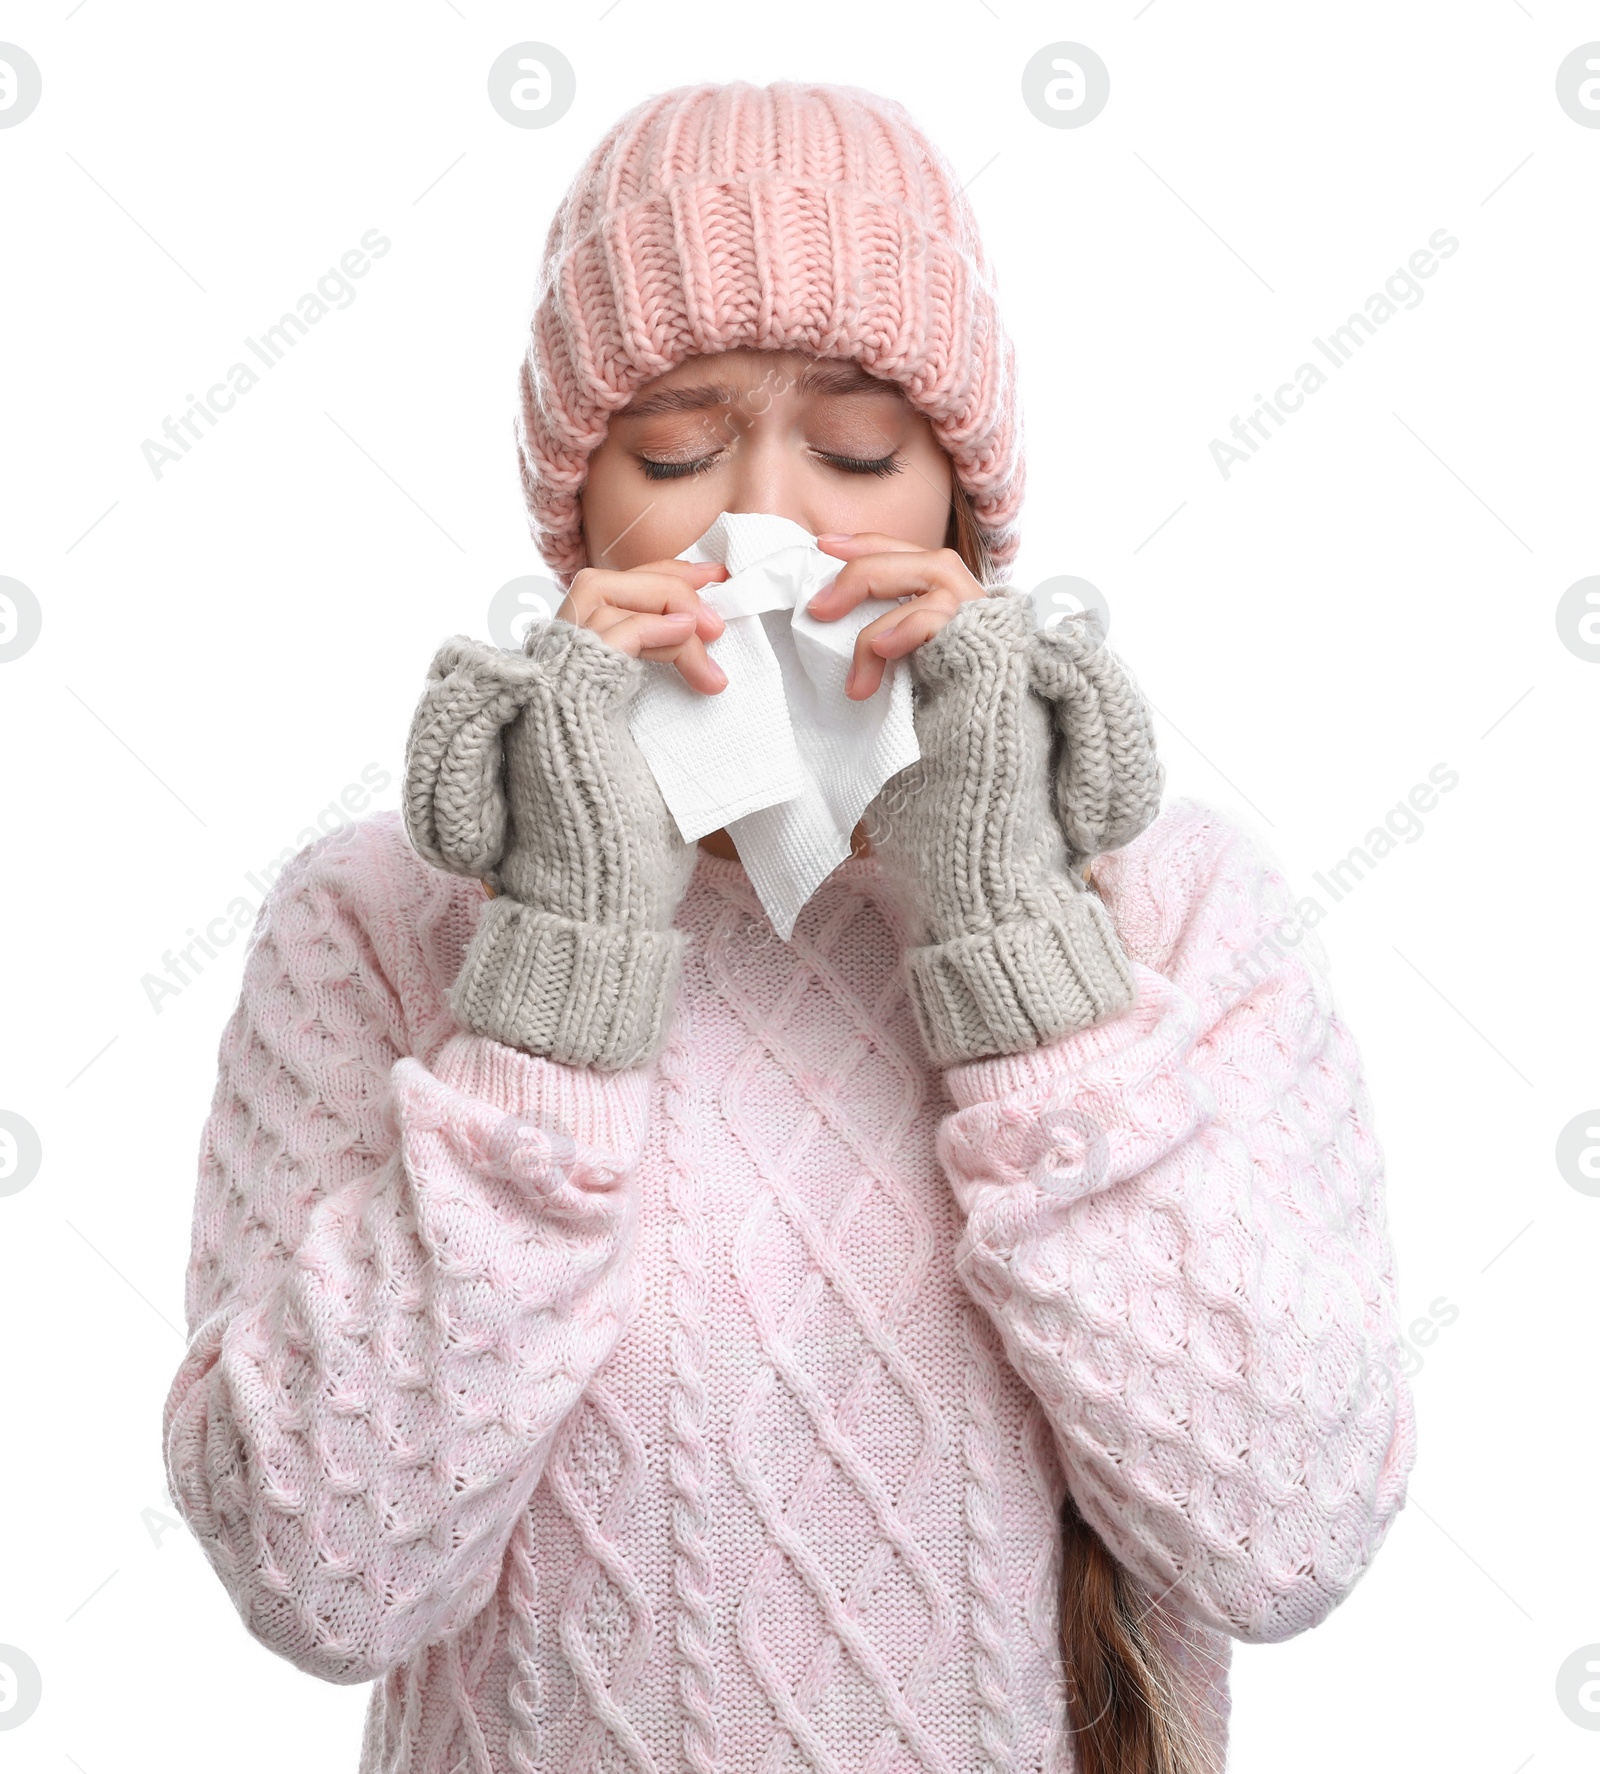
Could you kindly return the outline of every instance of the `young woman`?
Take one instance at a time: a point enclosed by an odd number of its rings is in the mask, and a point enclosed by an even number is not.
[[[567,597],[516,653],[456,637],[439,648],[410,735],[404,805],[308,846],[284,869],[259,917],[204,1139],[187,1302],[193,1341],[167,1401],[164,1448],[173,1492],[252,1634],[314,1675],[373,1683],[362,1770],[539,1771],[1208,1774],[1224,1765],[1230,1640],[1278,1641],[1318,1624],[1361,1577],[1401,1506],[1414,1452],[1378,1147],[1358,1056],[1282,874],[1243,826],[1189,798],[1160,808],[1163,778],[1137,687],[1086,621],[1037,630],[1027,597],[1005,586],[1023,485],[1014,372],[986,256],[952,170],[900,106],[854,88],[780,84],[684,87],[638,105],[598,145],[554,221],[522,385],[521,462],[536,539]],[[813,615],[884,601],[857,641],[850,695],[872,696],[889,669],[911,671],[921,762],[888,784],[786,942],[775,938],[727,834],[685,843],[627,729],[627,703],[651,661],[716,696],[719,619],[697,595],[725,570],[675,559],[724,510],[791,517],[845,564]]]

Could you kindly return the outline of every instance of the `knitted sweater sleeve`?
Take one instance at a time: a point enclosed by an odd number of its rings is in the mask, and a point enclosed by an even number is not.
[[[1130,848],[1096,858],[1092,871],[1131,957],[1138,992],[1127,1010],[1029,1052],[954,1066],[944,1074],[955,1106],[939,1128],[939,1155],[966,1218],[955,1259],[966,1288],[992,1318],[1010,1360],[1044,1405],[1076,1505],[1123,1565],[1180,1611],[1243,1641],[1278,1642],[1318,1624],[1360,1578],[1402,1505],[1415,1451],[1414,1405],[1400,1364],[1398,1313],[1379,1144],[1358,1053],[1330,998],[1324,951],[1310,924],[1298,922],[1284,877],[1247,831],[1193,801],[1181,800]]]
[[[240,1000],[221,1040],[218,1081],[203,1136],[186,1296],[190,1343],[164,1404],[164,1453],[171,1492],[253,1636],[306,1671],[340,1684],[371,1680],[466,1625],[493,1594],[508,1542],[561,1426],[620,1334],[632,1300],[633,1171],[644,1139],[648,1067],[607,1073],[561,1065],[438,1022],[425,1040],[427,948],[413,932],[440,912],[447,876],[398,866],[400,835],[360,828],[304,849],[275,881],[250,940]]]

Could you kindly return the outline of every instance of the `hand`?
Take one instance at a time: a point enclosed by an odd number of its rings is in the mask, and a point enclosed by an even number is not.
[[[886,661],[905,656],[927,641],[950,620],[962,603],[988,595],[954,549],[930,549],[873,531],[850,535],[825,534],[816,538],[819,549],[847,561],[837,578],[809,602],[806,613],[824,621],[839,618],[869,597],[908,600],[861,628],[844,688],[851,699],[866,700],[882,683]]]
[[[1035,633],[1030,660],[1032,689],[1049,703],[1056,735],[1055,810],[1075,868],[1094,855],[1126,846],[1157,818],[1165,786],[1165,770],[1156,748],[1151,710],[1130,673],[1105,641],[1099,618],[1087,612]]]
[[[558,619],[597,632],[607,644],[636,658],[674,664],[691,688],[713,695],[726,686],[727,676],[709,655],[705,646],[723,633],[724,620],[697,596],[698,589],[728,576],[722,563],[666,559],[623,570],[583,568],[576,573],[566,598],[556,613]]]
[[[1071,867],[1053,807],[1051,710],[1032,687],[1033,608],[1025,594],[1014,592],[965,601],[911,661],[920,759],[904,773],[914,782],[909,794],[892,777],[868,809],[872,844],[902,892],[909,937],[906,976],[912,1007],[930,1059],[941,1066],[1026,1050],[1124,1009],[1133,1000],[1134,978],[1107,909]]]
[[[403,805],[407,832],[418,853],[437,867],[481,879],[493,890],[450,994],[450,1007],[465,1028],[561,1063],[611,1070],[644,1063],[660,1045],[676,989],[685,939],[672,922],[693,868],[697,849],[683,839],[627,726],[627,707],[645,672],[639,661],[591,629],[560,619],[531,625],[519,655],[458,634],[439,646],[412,722],[407,748]]]

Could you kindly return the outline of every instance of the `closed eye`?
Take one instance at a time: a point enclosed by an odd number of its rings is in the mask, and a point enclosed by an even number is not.
[[[814,452],[831,465],[849,473],[858,474],[889,475],[900,471],[905,465],[899,451],[892,451],[883,457],[872,459],[856,458],[818,450]]]
[[[879,458],[859,458],[832,452],[816,450],[814,454],[833,467],[850,474],[885,476],[900,472],[905,466],[900,451],[892,451]],[[646,478],[659,481],[688,477],[708,471],[722,452],[715,452],[707,456],[685,462],[663,462],[640,455],[638,459]]]
[[[687,462],[661,462],[642,456],[638,458],[646,478],[659,481],[685,477],[705,472],[716,459],[719,452],[696,460]]]

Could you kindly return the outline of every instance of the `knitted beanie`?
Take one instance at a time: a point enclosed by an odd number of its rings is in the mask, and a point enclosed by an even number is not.
[[[579,504],[590,455],[604,440],[610,415],[645,384],[688,358],[737,349],[795,350],[851,360],[903,389],[950,457],[997,567],[1014,559],[1024,480],[1013,348],[999,318],[995,281],[969,205],[949,163],[898,102],[852,86],[741,82],[680,87],[642,101],[616,123],[591,153],[551,222],[521,384],[518,453],[534,539],[565,590],[585,561]]]

